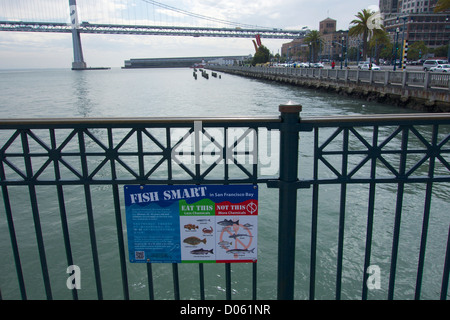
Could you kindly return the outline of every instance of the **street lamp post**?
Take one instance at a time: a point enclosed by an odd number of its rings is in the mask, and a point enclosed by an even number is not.
[[[450,41],[449,39],[448,46],[447,59],[450,64]],[[449,17],[447,16],[445,20],[446,22],[446,26],[448,21],[449,21]]]
[[[341,46],[341,52],[340,56],[341,64],[341,70],[343,66],[343,64],[342,66],[343,62],[342,58],[343,54],[342,55],[343,51],[343,44],[338,42],[333,41],[332,44],[336,44],[340,46]]]
[[[450,39],[448,45],[448,50],[447,57],[449,64],[450,62]]]
[[[396,40],[394,50],[394,64],[393,71],[396,71],[396,64],[398,63],[396,63],[398,47],[398,39],[399,29],[397,26],[396,31]]]
[[[360,46],[361,42],[358,38],[357,43],[358,44],[357,51],[357,64],[359,67],[360,57]]]
[[[403,54],[404,56],[403,48],[405,37],[405,26],[407,18],[407,16],[401,17],[403,20],[403,27],[402,36],[401,49],[401,53],[399,59],[399,68],[403,69],[403,64],[402,66],[403,60]]]
[[[348,65],[348,34],[346,38],[345,51],[345,66],[347,69]]]

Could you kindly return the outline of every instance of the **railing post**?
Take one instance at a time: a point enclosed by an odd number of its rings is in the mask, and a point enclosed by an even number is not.
[[[385,73],[384,80],[384,84],[386,87],[389,83],[389,79],[390,71],[386,70]]]
[[[303,107],[290,101],[286,104],[279,106],[282,122],[280,132],[280,169],[279,192],[279,207],[278,262],[278,292],[277,296],[279,300],[292,300],[294,293],[294,276],[295,254],[296,215],[297,199],[298,164],[299,136],[298,125],[300,117],[299,114]]]
[[[427,90],[430,86],[430,72],[425,71],[424,82],[424,89]]]

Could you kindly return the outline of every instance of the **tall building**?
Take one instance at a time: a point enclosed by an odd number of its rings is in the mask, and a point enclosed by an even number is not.
[[[297,61],[311,61],[311,55],[318,56],[319,60],[334,60],[338,61],[346,58],[342,56],[344,51],[343,49],[350,45],[348,38],[348,30],[343,31],[341,30],[337,31],[337,21],[331,18],[327,18],[319,22],[319,32],[321,36],[322,42],[319,52],[314,54],[311,50],[310,43],[305,42],[303,38],[296,39],[288,43],[282,44],[281,54],[290,60]]]
[[[329,18],[326,19],[319,22],[319,31],[322,35],[336,32],[336,20]]]
[[[342,56],[343,49],[348,45],[348,31],[337,31],[337,21],[328,17],[327,19],[320,21],[319,26],[319,31],[323,42],[321,50],[321,56],[323,59],[334,60],[339,60]]]
[[[422,0],[398,0],[399,4],[398,11],[402,13],[432,13],[434,8],[435,8],[437,1],[438,0],[430,0],[426,1]]]
[[[398,0],[380,0],[379,3],[380,12],[385,16],[387,16],[391,14],[396,14],[398,9]]]
[[[399,14],[400,13],[433,13],[433,9],[434,9],[438,0],[380,0],[379,3],[380,12],[386,16]]]
[[[423,41],[427,47],[434,48],[449,44],[450,34],[450,12],[435,13],[434,10],[438,0],[380,0],[379,4],[380,10],[383,16],[385,29],[390,35],[394,42],[396,38],[408,40],[408,45],[418,41]]]

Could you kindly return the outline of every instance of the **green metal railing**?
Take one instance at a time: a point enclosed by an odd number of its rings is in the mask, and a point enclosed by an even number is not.
[[[433,186],[450,182],[450,114],[417,114],[300,118],[301,106],[289,103],[280,107],[280,117],[218,118],[60,119],[20,119],[0,120],[0,182],[6,220],[2,223],[10,238],[13,261],[2,261],[2,264],[14,264],[21,299],[28,299],[23,265],[28,257],[22,255],[16,234],[17,216],[23,208],[15,206],[12,198],[17,189],[26,190],[32,217],[38,252],[38,258],[47,300],[53,298],[49,260],[42,223],[43,214],[36,188],[44,186],[56,189],[58,208],[53,208],[59,216],[63,237],[67,266],[74,264],[68,205],[73,195],[65,189],[75,185],[82,189],[94,272],[97,298],[103,300],[103,282],[98,249],[99,230],[95,223],[92,188],[96,186],[111,186],[112,196],[123,297],[130,299],[127,261],[120,187],[127,184],[262,184],[279,189],[277,299],[294,299],[295,283],[296,228],[305,222],[297,220],[297,210],[305,210],[298,203],[299,189],[310,189],[312,193],[311,201],[309,299],[316,299],[317,276],[319,189],[331,185],[339,186],[339,224],[337,250],[335,298],[341,300],[346,226],[348,226],[346,206],[353,200],[347,189],[354,184],[368,187],[367,221],[364,242],[364,270],[361,276],[362,299],[368,299],[367,279],[369,275],[365,272],[371,264],[376,191],[381,184],[395,185],[396,204],[390,263],[388,299],[395,299],[394,293],[405,185],[425,185],[425,191],[418,263],[416,275],[415,298],[420,299],[424,270]],[[279,147],[272,146],[280,163],[276,175],[262,175],[258,140],[262,131],[279,133]],[[447,299],[450,264],[450,231],[447,237],[440,289],[440,299]],[[180,299],[178,264],[172,264],[174,299]],[[232,298],[231,265],[225,264],[226,298]],[[152,264],[147,265],[148,296],[155,299]],[[257,263],[252,264],[252,298],[257,300]],[[205,299],[204,265],[199,263],[200,299]],[[304,135],[311,135],[313,143],[307,146],[301,144]],[[207,139],[208,151],[198,141],[198,134]],[[420,147],[409,145],[412,138],[420,142]],[[197,161],[202,157],[209,157],[215,161],[204,162]],[[72,299],[78,299],[77,290],[72,290]],[[306,163],[304,151],[311,162]],[[191,137],[187,147],[181,147]]]
[[[229,66],[215,66],[211,69],[219,71],[228,72],[232,71],[243,72],[255,75],[274,75],[291,77],[301,79],[310,79],[339,81],[349,83],[375,84],[387,86],[396,86],[404,88],[409,87],[414,89],[427,90],[431,88],[447,91],[450,90],[450,75],[443,73],[438,73],[419,71],[405,71],[399,72],[387,70],[378,71],[372,70],[346,69],[328,69],[306,68],[268,67],[255,67],[251,68],[247,67]]]

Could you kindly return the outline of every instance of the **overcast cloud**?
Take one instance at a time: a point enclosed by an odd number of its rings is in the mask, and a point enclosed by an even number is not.
[[[360,10],[369,8],[373,10],[378,7],[378,0],[260,0],[256,1],[240,0],[159,0],[158,2],[197,14],[235,22],[266,27],[289,29],[300,29],[305,26],[313,30],[318,30],[320,21],[329,17],[337,20],[337,29],[347,30],[351,21]],[[132,58],[141,58],[199,56],[239,55],[254,54],[254,49],[251,39],[223,38],[206,38],[150,36],[81,34],[85,60],[90,67],[102,66],[117,67],[123,66],[125,60]],[[70,68],[73,59],[71,34],[0,32],[0,68]],[[150,0],[78,0],[79,20],[100,23],[137,24],[192,25],[194,18],[153,5]],[[68,0],[0,0],[0,20],[43,21],[68,22]],[[263,43],[275,54],[279,52],[282,44],[290,40],[270,40],[262,38]],[[212,23],[204,21],[205,25]]]

